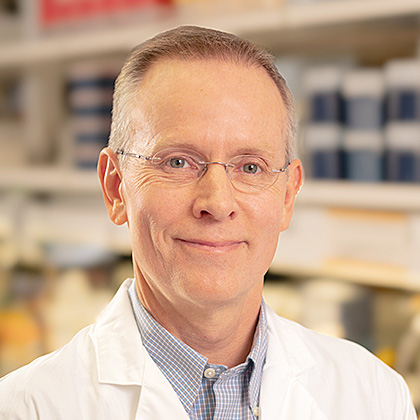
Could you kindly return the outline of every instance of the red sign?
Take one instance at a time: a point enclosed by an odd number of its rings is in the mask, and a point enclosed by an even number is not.
[[[41,9],[41,21],[43,26],[49,26],[53,24],[63,23],[88,20],[90,18],[110,15],[116,12],[120,12],[136,10],[146,7],[161,5],[167,5],[172,4],[172,0],[39,0]]]

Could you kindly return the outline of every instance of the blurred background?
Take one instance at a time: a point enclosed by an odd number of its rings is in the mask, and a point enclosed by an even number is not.
[[[233,32],[266,47],[276,55],[279,71],[285,76],[295,96],[300,123],[298,154],[305,166],[306,182],[299,196],[292,226],[281,238],[278,251],[265,282],[265,299],[278,313],[324,333],[357,341],[401,373],[409,383],[416,405],[420,409],[420,0],[11,0],[0,0],[0,376],[64,344],[81,328],[94,321],[124,279],[132,275],[129,240],[125,227],[116,228],[108,220],[95,171],[98,153],[108,140],[113,83],[129,49],[157,32],[182,24],[197,24]]]

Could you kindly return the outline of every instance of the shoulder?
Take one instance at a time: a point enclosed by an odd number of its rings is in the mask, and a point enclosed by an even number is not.
[[[288,359],[291,366],[295,366],[296,378],[311,394],[318,402],[321,407],[329,407],[331,398],[342,401],[342,406],[358,415],[357,410],[373,413],[371,418],[392,419],[396,418],[407,419],[414,419],[411,398],[408,388],[401,376],[365,348],[350,341],[321,334],[292,321],[279,317],[271,309],[267,308],[268,327],[272,342],[268,344],[282,349]],[[342,416],[337,411],[335,415]]]
[[[64,407],[68,406],[68,390],[78,387],[91,377],[92,369],[95,369],[93,346],[89,336],[92,327],[87,327],[79,332],[67,345],[54,352],[38,358],[31,363],[11,373],[0,379],[0,418],[15,419],[37,419],[41,412],[51,418],[61,418],[58,413],[62,412]]]
[[[336,363],[342,368],[347,366],[343,362],[348,362],[353,365],[358,365],[365,370],[370,367],[374,368],[379,367],[391,370],[375,356],[370,352],[359,344],[343,339],[322,334],[307,328],[300,324],[278,316],[271,308],[267,307],[267,316],[269,332],[285,347],[287,352],[292,355],[293,351],[292,347],[299,344],[310,356],[314,362],[322,365]]]

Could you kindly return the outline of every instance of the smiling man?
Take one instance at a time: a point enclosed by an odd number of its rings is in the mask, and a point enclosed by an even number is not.
[[[137,47],[130,55],[116,83],[110,146],[101,152],[98,167],[105,203],[111,220],[118,225],[127,224],[131,240],[135,278],[127,280],[96,324],[80,332],[67,346],[7,376],[0,384],[0,417],[10,420],[25,419],[162,419],[363,420],[415,420],[415,414],[406,385],[400,377],[365,350],[352,343],[320,335],[279,317],[262,300],[263,280],[273,258],[280,233],[290,224],[295,198],[302,184],[302,162],[293,158],[294,118],[291,94],[268,53],[233,35],[198,27],[182,27],[161,34]]]

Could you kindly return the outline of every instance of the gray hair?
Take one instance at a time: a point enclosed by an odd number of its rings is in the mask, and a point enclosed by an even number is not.
[[[135,133],[135,125],[132,121],[131,105],[141,82],[146,73],[153,64],[163,59],[216,59],[263,68],[275,83],[280,93],[287,112],[287,125],[285,129],[286,145],[286,158],[289,162],[294,158],[296,125],[293,98],[285,80],[276,68],[272,54],[248,41],[231,34],[211,29],[194,26],[182,26],[159,34],[134,48],[128,57],[116,81],[113,103],[113,117],[109,142],[109,147],[115,151],[119,149],[127,150]]]

